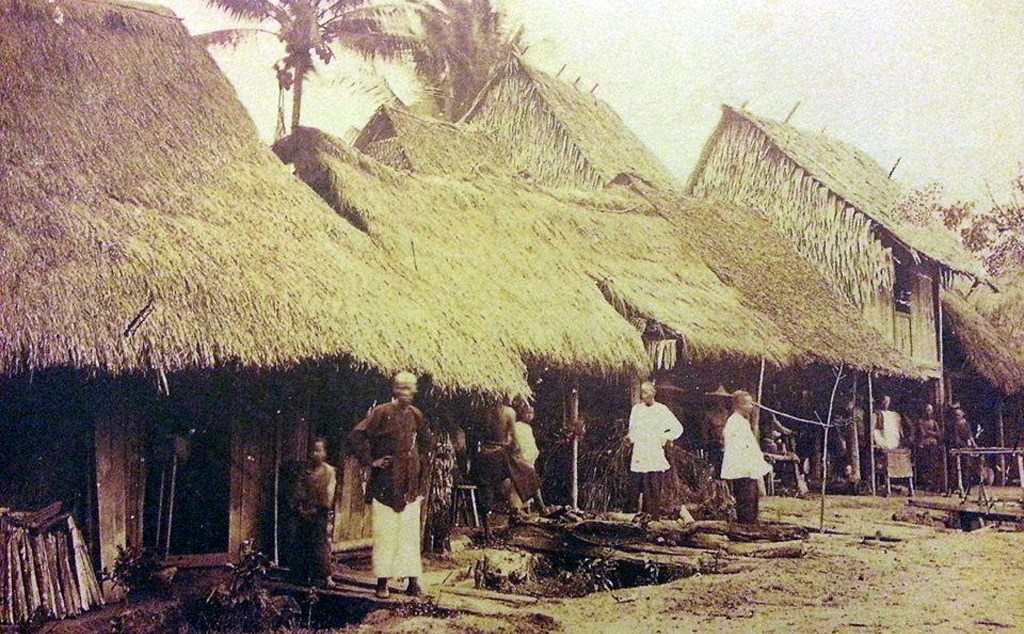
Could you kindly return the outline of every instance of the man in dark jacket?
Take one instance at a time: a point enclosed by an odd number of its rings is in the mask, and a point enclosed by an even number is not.
[[[422,573],[421,551],[420,510],[424,493],[421,481],[421,457],[425,457],[431,446],[431,436],[422,413],[412,404],[418,379],[410,373],[403,372],[396,375],[393,382],[394,401],[374,408],[352,431],[349,438],[350,447],[363,465],[371,470],[366,494],[372,505],[373,545],[373,569],[377,580],[377,596],[385,598],[389,595],[388,580],[392,577],[408,578],[408,594],[418,597],[422,592],[418,581]]]

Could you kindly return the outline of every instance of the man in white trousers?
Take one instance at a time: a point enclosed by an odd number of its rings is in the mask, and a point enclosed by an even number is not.
[[[391,577],[408,578],[407,594],[418,596],[423,593],[418,580],[422,573],[420,515],[423,492],[421,482],[421,462],[431,447],[431,436],[421,411],[412,404],[417,385],[417,377],[404,371],[395,376],[393,382],[394,401],[375,408],[354,428],[349,437],[350,447],[363,465],[371,468],[367,496],[372,506],[373,546],[372,565],[377,581],[376,595],[381,598],[389,597],[388,581]]]

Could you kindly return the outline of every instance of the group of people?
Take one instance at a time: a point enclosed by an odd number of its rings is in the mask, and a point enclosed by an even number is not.
[[[377,596],[388,597],[390,578],[405,578],[409,595],[421,594],[421,510],[426,491],[425,458],[435,450],[431,429],[414,403],[418,378],[404,371],[393,378],[393,400],[370,410],[348,435],[349,450],[366,470],[365,495],[371,508],[373,539],[372,568],[377,580]],[[728,489],[735,501],[736,519],[747,524],[757,522],[760,491],[764,476],[772,470],[764,455],[799,451],[801,435],[771,417],[761,427],[763,437],[760,444],[751,421],[756,405],[749,391],[723,392],[720,407],[709,417],[712,441],[708,449],[714,479]],[[491,408],[480,431],[479,447],[469,471],[480,493],[484,529],[489,533],[489,513],[500,502],[507,503],[513,523],[531,499],[539,497],[540,483],[535,467],[538,451],[531,425],[534,413],[529,404],[521,404],[518,411],[505,402]],[[679,478],[673,465],[680,458],[675,442],[683,433],[683,425],[666,405],[657,401],[655,384],[644,381],[630,413],[626,442],[631,446],[630,468],[635,480],[639,511],[651,518],[688,517],[679,495]],[[883,396],[869,429],[855,400],[848,403],[842,424],[848,433],[836,433],[835,462],[847,477],[857,460],[849,444],[868,446],[871,440],[878,451],[912,447],[924,473],[933,474],[940,469],[945,446],[970,446],[975,439],[962,409],[955,409],[948,443],[931,405],[925,407],[920,418],[912,423],[891,408],[891,398]],[[296,540],[299,546],[291,567],[308,582],[330,585],[330,532],[337,480],[336,468],[328,464],[326,440],[317,437],[311,445],[309,460],[293,488],[291,506],[297,521]],[[450,498],[451,480],[433,486],[447,487]],[[867,449],[861,453],[865,461],[873,459]]]
[[[674,442],[683,434],[683,426],[669,408],[656,400],[656,388],[652,382],[644,382],[640,387],[639,399],[631,411],[626,441],[632,446],[630,469],[637,481],[641,512],[653,518],[687,516],[677,493],[679,489],[678,478],[668,454],[674,450]],[[755,407],[751,393],[741,390],[730,394],[731,411],[721,424],[720,459],[712,458],[713,477],[728,482],[736,502],[736,514],[738,522],[751,523],[757,522],[759,497],[759,481],[771,470],[757,442],[750,419]]]
[[[389,580],[397,578],[407,579],[406,593],[413,596],[421,595],[421,508],[428,493],[425,486],[427,457],[435,449],[433,435],[422,412],[413,404],[417,388],[417,377],[403,371],[393,378],[391,401],[373,408],[353,429],[347,439],[350,452],[366,470],[365,495],[371,510],[372,532],[372,570],[377,580],[376,595],[382,599],[390,595]],[[498,501],[506,501],[514,517],[539,493],[540,483],[535,470],[538,449],[532,431],[533,409],[527,404],[522,405],[518,413],[508,404],[502,403],[492,408],[483,427],[483,434],[472,470],[481,494],[484,528],[489,532],[489,514]],[[309,461],[297,480],[292,495],[292,506],[297,522],[295,554],[291,566],[297,578],[305,582],[331,587],[330,544],[331,517],[337,483],[336,468],[326,463],[327,449],[324,438],[315,438],[311,446]]]

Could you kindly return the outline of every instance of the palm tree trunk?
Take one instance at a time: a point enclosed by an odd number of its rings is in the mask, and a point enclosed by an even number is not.
[[[300,125],[301,115],[301,105],[303,94],[304,82],[307,72],[312,68],[311,60],[304,59],[298,62],[294,70],[295,74],[292,88],[293,94],[291,124],[291,132],[294,133]]]

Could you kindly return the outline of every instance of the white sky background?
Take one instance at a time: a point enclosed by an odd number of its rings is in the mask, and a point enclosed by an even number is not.
[[[681,179],[688,175],[719,116],[721,103],[738,105],[746,101],[753,112],[781,120],[797,101],[802,101],[791,123],[813,130],[822,130],[861,147],[886,167],[903,157],[895,177],[914,185],[940,180],[952,197],[987,200],[986,180],[998,195],[1006,191],[1024,157],[1024,0],[859,0],[848,2],[797,0],[508,0],[510,12],[525,25],[531,62],[552,73],[567,64],[562,77],[577,78],[585,91],[598,82],[597,95],[610,103],[640,137]],[[376,107],[374,99],[362,93],[371,81],[355,62],[340,60],[307,87],[302,122],[341,136],[350,126],[360,127]],[[277,43],[272,39],[215,56],[266,139],[273,137],[278,89],[271,66],[280,55]],[[201,0],[155,0],[174,10],[193,34],[236,25],[230,19]],[[400,71],[388,71],[394,89],[401,94],[408,86]]]

